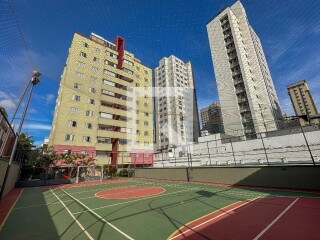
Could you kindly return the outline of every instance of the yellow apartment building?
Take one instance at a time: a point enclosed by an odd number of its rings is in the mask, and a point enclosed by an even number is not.
[[[152,70],[135,57],[132,53],[125,50],[125,39],[119,36],[111,42],[93,33],[88,37],[76,32],[73,37],[68,56],[61,78],[49,143],[58,153],[67,152],[82,153],[97,159],[97,164],[125,164],[137,164],[152,165],[153,159],[153,128],[152,117],[153,113],[152,100]]]

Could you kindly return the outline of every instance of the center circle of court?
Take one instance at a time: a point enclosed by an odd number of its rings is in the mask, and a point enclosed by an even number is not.
[[[123,199],[138,198],[150,196],[159,194],[164,193],[165,189],[161,187],[147,186],[128,186],[126,187],[118,187],[105,190],[96,193],[95,196],[97,197],[109,199]]]

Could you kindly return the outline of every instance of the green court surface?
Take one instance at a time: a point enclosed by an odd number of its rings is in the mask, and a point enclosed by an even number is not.
[[[129,179],[122,181],[105,181],[92,184],[70,185],[60,187],[44,188],[25,188],[6,221],[0,233],[0,239],[18,240],[23,239],[37,240],[50,239],[117,239],[166,239],[174,232],[188,223],[203,216],[240,201],[245,202],[256,198],[277,197],[283,196],[290,197],[319,197],[317,193],[296,192],[288,191],[246,188],[239,188],[209,184],[136,179]],[[145,192],[155,187],[166,190],[159,193],[143,197],[131,196],[134,191],[130,191],[130,187],[145,187]],[[112,189],[108,197],[114,194],[115,198],[96,197],[96,193]]]

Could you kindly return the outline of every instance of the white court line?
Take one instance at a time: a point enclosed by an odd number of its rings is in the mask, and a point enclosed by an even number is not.
[[[199,224],[194,227],[192,227],[192,228],[180,233],[181,234],[179,234],[172,238],[169,239],[172,240],[182,235],[183,235],[188,232],[192,231],[197,228],[207,223],[224,215],[245,205],[247,205],[249,203],[254,201],[260,197],[258,197],[253,199],[252,199],[238,206],[233,208],[218,215],[212,218],[211,218],[206,221]]]
[[[75,217],[68,208],[60,199],[52,190],[50,187],[50,190],[54,195],[60,202],[68,212],[73,219],[78,225],[81,229],[87,236],[90,240],[94,240],[94,239],[86,230],[83,226]]]
[[[276,218],[262,231],[252,240],[257,240],[268,230],[287,212],[299,199],[300,198],[296,198],[282,213],[281,211],[281,214],[276,217],[278,218]]]
[[[141,201],[152,198],[160,197],[168,195],[170,195],[174,194],[188,191],[193,190],[195,189],[186,189],[188,190],[183,190],[175,192],[173,192],[165,194],[160,194],[148,197],[146,197],[139,199],[132,200],[124,202],[117,203],[101,207],[93,208],[90,210],[94,210],[107,208],[128,203]],[[75,212],[72,214],[79,214],[81,213],[89,211],[87,210],[83,211]]]
[[[130,236],[125,233],[109,222],[102,217],[98,214],[92,210],[87,206],[77,199],[62,189],[59,188],[59,189],[72,198],[81,205],[85,207],[89,211],[97,217],[100,218],[98,219],[104,222],[121,234],[127,238],[127,239],[134,240],[134,239],[130,237]]]

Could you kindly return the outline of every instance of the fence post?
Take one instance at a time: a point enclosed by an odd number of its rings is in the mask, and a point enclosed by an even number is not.
[[[207,146],[208,154],[209,158],[210,166],[212,165],[211,160],[209,147],[208,142],[207,140]]]
[[[268,166],[270,165],[267,153],[264,142],[262,134],[260,132],[260,136],[262,141],[263,147],[265,154]]]
[[[135,178],[136,164],[136,153],[134,153],[135,160],[134,161],[134,178]]]
[[[143,163],[143,169],[145,167],[144,160],[144,152],[142,153]]]
[[[163,149],[161,149],[162,161],[161,159],[163,167],[164,169],[164,165],[163,154]]]
[[[174,152],[175,165],[176,168],[176,157],[175,148],[173,148]]]
[[[230,140],[232,152],[235,165],[236,165],[236,160],[234,150],[232,141],[232,137],[231,136]]]
[[[304,138],[306,142],[307,147],[311,157],[311,159],[313,163],[313,165],[316,165],[314,159],[314,157],[313,156],[309,145],[307,139],[303,130],[303,127],[300,125],[301,130]]]
[[[189,144],[188,146],[187,144],[188,153],[190,157],[191,166],[192,168],[192,154],[190,148]],[[189,152],[190,149],[190,154]]]

